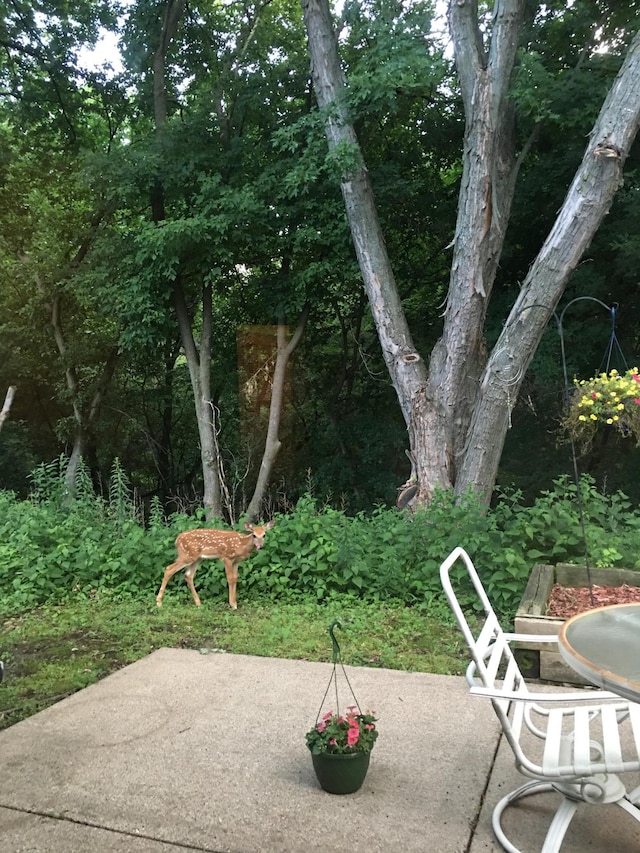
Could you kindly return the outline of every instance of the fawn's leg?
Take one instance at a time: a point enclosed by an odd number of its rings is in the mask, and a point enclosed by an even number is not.
[[[168,581],[181,569],[188,565],[182,558],[178,558],[176,561],[166,568],[160,589],[156,598],[157,606],[161,607],[164,594]]]
[[[200,560],[197,560],[188,567],[185,573],[185,579],[189,587],[196,606],[201,606],[201,601],[196,591],[193,578],[200,564]]]
[[[229,604],[232,609],[237,609],[236,596],[236,592],[238,572],[238,568],[234,561],[226,558],[224,561],[226,577],[227,577],[229,597]]]

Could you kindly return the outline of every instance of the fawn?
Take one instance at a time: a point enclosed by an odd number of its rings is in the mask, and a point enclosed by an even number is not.
[[[243,526],[249,534],[213,529],[196,529],[179,534],[175,541],[178,557],[165,571],[161,586],[156,598],[157,606],[162,606],[162,601],[168,581],[177,572],[186,567],[185,576],[196,606],[200,606],[201,602],[194,585],[194,576],[202,559],[220,559],[224,562],[229,594],[229,604],[232,609],[237,609],[236,594],[238,564],[249,556],[253,551],[263,548],[266,531],[272,528],[276,522],[272,521],[263,526],[253,526],[247,523]]]

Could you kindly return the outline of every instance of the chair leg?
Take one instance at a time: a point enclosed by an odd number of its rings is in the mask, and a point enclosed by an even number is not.
[[[553,792],[562,796],[562,801],[557,809],[545,838],[541,853],[559,853],[567,831],[580,802],[564,795],[549,783],[533,780],[523,785],[502,798],[495,807],[492,816],[492,825],[493,831],[499,843],[507,853],[521,853],[520,849],[516,847],[507,837],[502,829],[501,818],[506,809],[520,799],[537,793],[548,792]],[[632,800],[640,795],[640,786],[628,795],[612,802],[618,805],[632,817],[640,823],[640,809]]]
[[[500,800],[494,809],[492,817],[492,828],[497,840],[507,853],[523,853],[507,837],[502,828],[501,821],[502,816],[507,807],[524,797],[543,792],[553,792],[557,793],[552,784],[535,780],[529,782],[513,791]],[[541,853],[558,853],[567,830],[579,804],[563,796],[562,801],[555,814],[545,838]]]
[[[569,799],[563,795],[561,803],[554,816],[544,841],[541,853],[558,853],[560,849],[566,833],[578,807],[578,802]]]
[[[637,795],[640,794],[640,788],[634,790],[631,794],[617,801],[617,805],[618,805],[636,820],[640,822],[640,809],[633,801],[633,794]]]

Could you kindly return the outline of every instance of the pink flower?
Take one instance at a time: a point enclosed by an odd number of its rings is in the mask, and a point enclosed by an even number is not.
[[[632,379],[636,382],[640,383],[640,375],[638,374],[632,374]]]
[[[337,743],[336,739],[334,738],[332,738],[329,742],[329,743],[331,746],[335,746]]]
[[[358,740],[359,736],[359,729],[356,725],[356,727],[350,727],[347,734],[347,742],[349,747],[355,746]]]
[[[374,730],[375,726],[371,724],[366,724],[365,727],[367,730],[368,731]]]
[[[640,398],[635,398],[634,401],[636,404],[640,405]]]
[[[332,717],[333,713],[332,711],[328,711],[322,718],[324,721],[328,720]]]
[[[317,724],[316,728],[318,732],[323,732],[327,725],[325,721],[324,720]]]

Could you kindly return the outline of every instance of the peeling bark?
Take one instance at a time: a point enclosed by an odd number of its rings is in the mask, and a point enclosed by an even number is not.
[[[366,293],[382,349],[383,356],[407,424],[411,421],[412,398],[419,393],[426,380],[426,368],[413,343],[397,289],[378,216],[372,188],[355,132],[348,118],[346,102],[346,79],[341,67],[334,28],[328,0],[302,0],[302,8],[309,39],[312,78],[319,107],[326,111],[325,130],[330,150],[346,145],[356,152],[359,165],[352,173],[343,175],[341,188],[356,253]]]
[[[640,32],[634,39],[618,75],[604,103],[592,132],[582,160],[552,229],[523,283],[520,293],[481,377],[468,436],[468,443],[456,487],[460,493],[471,484],[488,503],[493,489],[497,467],[509,423],[509,417],[525,374],[551,316],[565,289],[571,274],[576,268],[609,210],[616,192],[622,183],[623,165],[640,128]]]

